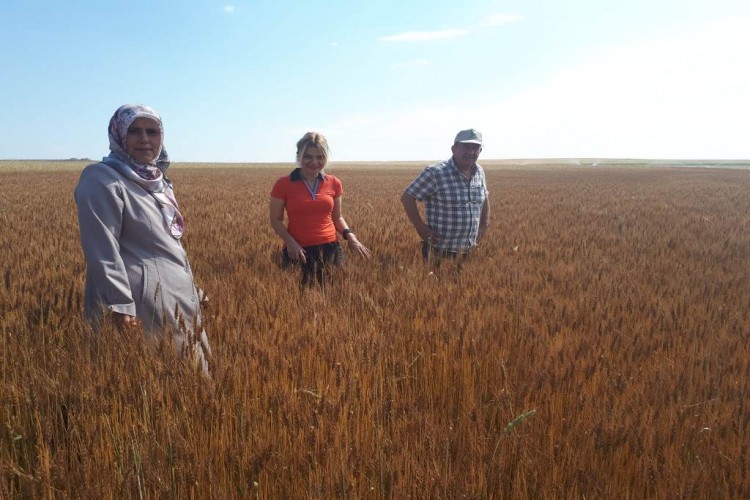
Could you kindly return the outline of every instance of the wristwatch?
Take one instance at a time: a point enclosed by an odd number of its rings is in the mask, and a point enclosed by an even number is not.
[[[342,237],[344,240],[348,240],[348,235],[350,234],[354,234],[352,230],[349,228],[345,229],[341,232]]]

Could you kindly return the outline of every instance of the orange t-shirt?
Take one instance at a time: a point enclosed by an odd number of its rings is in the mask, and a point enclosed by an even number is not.
[[[299,168],[291,174],[280,178],[275,183],[271,192],[272,197],[284,200],[288,222],[287,229],[291,236],[303,247],[325,244],[337,241],[337,236],[332,217],[335,198],[343,194],[342,182],[333,175],[326,174],[318,177],[317,193],[314,198],[306,184],[299,174]]]

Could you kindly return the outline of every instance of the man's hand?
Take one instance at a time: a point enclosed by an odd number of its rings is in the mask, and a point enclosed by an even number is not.
[[[401,201],[404,207],[406,215],[418,233],[421,239],[430,243],[431,244],[435,244],[441,239],[441,235],[435,231],[427,224],[423,220],[419,212],[417,205],[417,200],[406,192],[404,192],[401,197]]]
[[[415,226],[419,235],[423,241],[426,241],[432,244],[437,243],[441,238],[440,234],[425,223],[420,224]]]
[[[488,226],[487,224],[481,225],[483,224],[480,224],[477,239],[478,241],[482,239],[483,239],[484,236],[487,230]]]

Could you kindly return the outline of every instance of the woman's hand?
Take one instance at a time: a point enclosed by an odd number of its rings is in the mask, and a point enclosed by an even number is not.
[[[205,292],[205,291],[200,288],[196,286],[196,292],[198,296],[199,305],[203,308],[207,308],[210,304],[208,295]]]
[[[140,330],[141,326],[140,320],[134,316],[130,316],[130,315],[114,312],[112,314],[114,324],[120,332],[128,332],[136,330]]]
[[[363,258],[367,259],[371,258],[371,254],[370,250],[359,241],[354,233],[348,233],[347,238],[350,250],[359,254]]]
[[[287,253],[290,260],[294,261],[299,260],[303,263],[307,262],[305,252],[302,246],[297,243],[296,241],[292,240],[293,241],[288,241],[286,245],[287,249]]]

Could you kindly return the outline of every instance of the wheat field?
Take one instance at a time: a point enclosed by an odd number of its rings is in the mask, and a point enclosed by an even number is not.
[[[168,345],[108,331],[93,336],[81,322],[84,267],[72,194],[82,163],[66,168],[31,168],[21,163],[0,173],[0,498],[748,498],[750,492],[750,171],[690,168],[522,168],[511,165],[487,171],[492,213],[488,236],[469,261],[432,267],[421,262],[416,235],[397,200],[420,166],[338,165],[332,172],[344,181],[343,213],[359,237],[375,253],[371,262],[348,258],[325,289],[299,290],[297,272],[278,268],[272,257],[281,245],[268,224],[267,201],[272,182],[292,167],[238,168],[179,164],[170,172],[186,219],[185,243],[198,283],[210,296],[207,325],[214,352],[210,383],[175,356]]]

